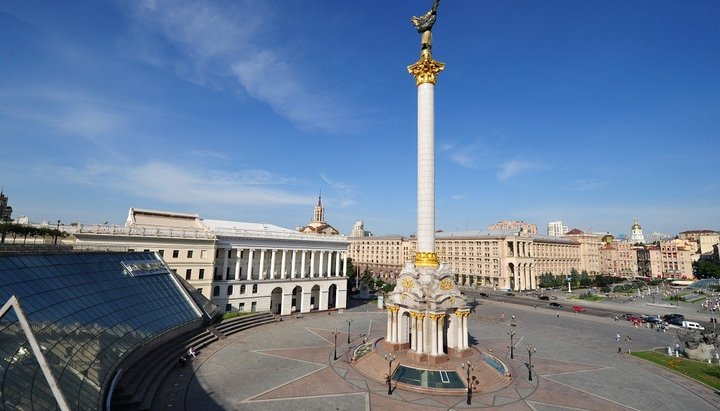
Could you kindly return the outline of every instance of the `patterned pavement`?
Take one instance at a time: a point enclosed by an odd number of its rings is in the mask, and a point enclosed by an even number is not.
[[[720,409],[720,397],[711,389],[666,370],[624,354],[618,354],[614,334],[632,335],[632,342],[620,346],[623,351],[649,349],[672,344],[672,335],[644,329],[636,330],[631,325],[602,318],[562,313],[560,317],[548,310],[485,301],[471,317],[470,330],[476,347],[500,358],[510,367],[513,376],[511,384],[492,391],[483,390],[473,395],[472,405],[467,405],[465,395],[436,395],[396,388],[390,396],[381,378],[369,378],[349,363],[352,352],[366,337],[370,340],[384,337],[386,314],[370,305],[340,313],[307,315],[301,319],[290,318],[233,335],[206,348],[187,367],[175,369],[165,381],[152,409],[195,410],[415,410],[495,409],[502,410],[707,410]],[[532,383],[528,381],[526,346],[529,342],[538,349],[532,358],[534,374]],[[509,360],[507,329],[515,328],[515,359]],[[338,359],[334,360],[334,336],[331,331],[339,328],[337,353]],[[352,318],[350,340],[348,345],[347,318]],[[512,314],[518,318],[512,327],[508,319]]]

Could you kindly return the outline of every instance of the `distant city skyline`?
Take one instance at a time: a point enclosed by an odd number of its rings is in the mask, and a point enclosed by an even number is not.
[[[7,57],[0,66],[0,180],[16,218],[25,214],[32,220],[123,224],[130,207],[201,214],[202,218],[271,223],[291,229],[309,223],[320,190],[327,222],[348,235],[357,219],[376,235],[414,233],[416,229],[416,89],[405,67],[418,59],[419,38],[408,18],[424,13],[433,2],[333,1],[214,1],[46,2],[9,0],[0,5],[0,45]],[[670,233],[696,229],[720,229],[720,187],[715,166],[720,126],[720,31],[720,5],[717,1],[557,2],[548,4],[522,0],[514,2],[443,2],[434,29],[433,57],[447,64],[436,86],[436,227],[445,231],[481,229],[503,220],[522,220],[544,229],[550,221],[560,220],[571,229],[629,235],[635,217],[646,233]]]

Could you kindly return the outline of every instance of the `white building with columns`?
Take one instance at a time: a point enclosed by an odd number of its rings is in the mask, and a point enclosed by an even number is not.
[[[347,260],[348,240],[342,236],[307,234],[268,224],[202,219],[199,215],[131,208],[125,226],[101,225],[79,225],[66,243],[85,250],[138,251],[155,251],[164,259],[168,267],[226,312],[241,311],[270,311],[282,315],[346,307],[347,295]]]

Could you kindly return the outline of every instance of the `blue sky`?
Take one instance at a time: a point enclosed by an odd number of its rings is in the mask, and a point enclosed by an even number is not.
[[[50,220],[123,223],[129,207],[195,212],[206,218],[270,223],[292,228],[309,222],[318,192],[322,190],[327,221],[347,234],[358,218],[375,234],[414,234],[416,223],[416,87],[405,68],[419,57],[419,38],[408,18],[426,12],[433,1],[266,0],[262,1],[79,1],[47,2],[6,0],[0,4],[0,179],[16,215],[28,215],[33,221]],[[718,169],[720,118],[720,1],[517,1],[443,0],[434,29],[433,57],[447,64],[436,87],[436,226],[444,230],[481,229],[502,219],[516,219],[536,223],[544,234],[546,222],[561,219],[571,228],[627,234],[635,216],[645,230],[670,233],[699,228],[720,229],[720,183]]]

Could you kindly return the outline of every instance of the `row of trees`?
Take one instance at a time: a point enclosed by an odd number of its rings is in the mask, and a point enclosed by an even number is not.
[[[620,282],[626,281],[626,279],[622,277],[618,277],[602,275],[598,275],[594,277],[590,277],[586,271],[579,272],[573,268],[570,274],[570,280],[572,288],[596,286],[602,288]],[[540,287],[547,288],[562,287],[566,286],[568,277],[564,275],[554,275],[551,273],[543,273],[538,279],[538,284]]]
[[[39,237],[52,237],[56,241],[58,237],[68,237],[68,233],[55,228],[55,229],[47,227],[36,227],[28,225],[5,222],[0,222],[0,243],[5,243],[6,238],[11,236],[15,243],[18,237],[22,238],[24,243],[26,242],[28,237],[34,238]]]

